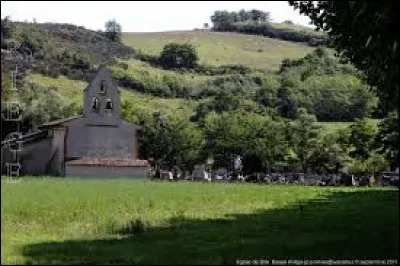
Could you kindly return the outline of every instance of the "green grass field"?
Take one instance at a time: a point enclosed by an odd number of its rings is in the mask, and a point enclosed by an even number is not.
[[[327,188],[284,185],[152,182],[148,180],[113,180],[50,179],[50,178],[25,178],[19,183],[1,182],[1,264],[234,264],[237,259],[399,259],[399,208],[398,189],[381,188]],[[131,227],[131,230],[127,230],[129,222],[137,218],[145,224],[144,227]],[[145,230],[132,234],[132,228],[144,228]]]
[[[143,33],[124,33],[123,38],[124,43],[149,54],[159,54],[162,50],[163,46],[171,42],[184,43],[191,43],[196,47],[200,59],[200,63],[217,66],[231,64],[241,64],[247,67],[261,69],[278,70],[282,60],[286,58],[295,59],[303,57],[314,49],[306,44],[296,43],[266,37],[233,33],[217,32],[191,31],[175,31],[171,32]]]

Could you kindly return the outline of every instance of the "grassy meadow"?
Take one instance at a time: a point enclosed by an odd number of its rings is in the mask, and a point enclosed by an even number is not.
[[[303,57],[314,49],[306,44],[292,42],[260,36],[223,32],[195,31],[172,31],[170,32],[140,33],[124,33],[123,38],[124,43],[138,49],[147,54],[158,55],[162,50],[163,46],[171,42],[184,43],[188,43],[193,44],[198,52],[201,64],[211,65],[216,66],[232,64],[241,64],[250,68],[276,70],[278,70],[282,60],[286,58],[297,59]]]
[[[330,188],[287,185],[265,185],[232,183],[164,182],[120,179],[104,180],[89,180],[54,178],[36,178],[24,177],[21,183],[10,183],[3,180],[1,185],[1,260],[2,264],[168,264],[233,264],[240,259],[399,259],[399,207],[398,190],[391,188]],[[142,225],[130,225],[132,221],[141,221]]]

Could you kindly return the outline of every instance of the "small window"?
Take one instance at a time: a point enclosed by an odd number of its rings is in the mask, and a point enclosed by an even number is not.
[[[94,111],[98,111],[99,109],[99,101],[98,99],[94,97],[92,101],[92,110]]]
[[[106,93],[106,88],[105,83],[103,80],[100,84],[100,94],[105,95]]]
[[[110,111],[114,108],[113,107],[111,99],[107,99],[106,103],[105,110]]]

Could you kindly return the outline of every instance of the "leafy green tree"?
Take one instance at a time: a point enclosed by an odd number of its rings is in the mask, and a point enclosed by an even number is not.
[[[213,29],[217,31],[223,31],[232,28],[232,25],[235,21],[234,16],[229,12],[225,10],[221,11],[215,11],[213,15],[210,17],[211,21],[213,24]]]
[[[189,44],[170,43],[170,44],[165,45],[159,59],[162,66],[167,69],[176,68],[194,68],[197,64],[199,59],[196,50],[193,45]]]
[[[196,163],[200,163],[203,159],[203,150],[204,138],[200,129],[194,124],[189,122],[188,118],[176,115],[169,118],[159,113],[155,113],[152,115],[142,115],[139,122],[141,126],[140,135],[140,155],[146,158],[150,158],[150,163],[157,168],[172,169],[175,165],[184,170],[192,171]]]
[[[277,88],[276,88],[272,86],[264,86],[262,87],[256,91],[255,100],[259,103],[264,106],[269,107],[275,108],[277,104]]]
[[[399,44],[397,3],[388,1],[382,2],[358,1],[341,2],[335,1],[288,1],[293,7],[309,17],[314,25],[328,33],[332,45],[336,50],[340,56],[351,61],[358,69],[362,70],[368,83],[376,87],[378,93],[382,101],[393,108],[399,108],[399,75],[400,71],[399,64]]]
[[[168,119],[157,112],[152,115],[142,114],[139,120],[139,124],[141,127],[139,133],[140,144],[139,148],[139,152],[142,157],[148,158],[153,167],[157,168],[165,168],[171,166],[167,163],[168,158],[172,156],[172,138],[171,127]]]
[[[318,126],[316,116],[308,114],[304,108],[299,108],[299,114],[298,119],[294,120],[291,125],[290,131],[290,138],[289,143],[291,150],[292,148],[294,158],[298,163],[303,171],[308,171],[309,158],[312,150],[316,147],[318,138],[320,131],[320,126]]]
[[[389,163],[382,154],[379,154],[375,152],[372,152],[368,158],[369,159],[352,158],[347,164],[349,174],[350,173],[360,176],[367,175],[367,174],[372,175],[387,170],[389,166]]]
[[[251,20],[252,16],[251,18],[251,14],[243,9],[241,9],[238,13],[239,17],[241,22],[246,22],[250,20]]]
[[[377,149],[377,151],[384,155],[387,160],[390,164],[390,166],[393,170],[397,167],[399,167],[399,159],[400,161],[399,154],[399,115],[395,112],[391,112],[388,116],[379,123],[378,128],[378,132],[375,139],[375,146]]]
[[[284,160],[284,158],[288,151],[288,146],[283,131],[283,123],[280,121],[274,121],[269,117],[256,115],[252,115],[247,126],[247,134],[248,142],[245,149],[245,155],[250,155],[254,158],[258,158],[264,170],[268,172],[278,168],[279,162]]]
[[[240,109],[219,114],[215,113],[210,114],[205,118],[204,131],[206,142],[206,149],[210,156],[214,156],[214,161],[216,166],[226,167],[233,170],[234,159],[238,157],[243,158],[243,166],[245,171],[256,171],[262,169],[268,171],[276,167],[278,161],[282,160],[287,150],[284,135],[282,132],[283,126],[279,121],[274,121],[269,117],[248,113]]]
[[[343,133],[339,132],[333,132],[324,134],[319,137],[315,146],[310,152],[308,160],[308,164],[312,172],[323,173],[336,173],[346,170],[344,169],[350,161],[350,157],[348,156],[349,148],[346,140],[341,139]]]
[[[367,89],[360,79],[352,75],[346,74],[332,76],[324,75],[323,77],[315,75],[310,76],[307,80],[301,83],[299,87],[308,89],[307,93],[299,91],[296,92],[295,97],[298,99],[299,105],[310,108],[312,112],[316,115],[319,121],[352,121],[355,119],[361,119],[370,116],[377,104],[377,100],[374,94]]]
[[[373,151],[374,141],[376,133],[376,129],[373,124],[372,124],[365,119],[361,120],[358,120],[352,124],[349,128],[349,143],[352,147],[349,153],[351,157],[356,159],[365,160],[369,158],[372,151]]]
[[[299,108],[302,107],[307,109],[307,111],[317,116],[318,121],[352,121],[356,118],[362,118],[370,116],[377,105],[377,98],[374,92],[370,91],[365,83],[359,78],[356,70],[350,64],[342,64],[338,59],[333,56],[324,48],[317,48],[313,52],[298,60],[283,60],[281,68],[281,87],[278,93],[278,107],[282,115],[290,118],[294,116],[288,114],[291,106],[290,102],[295,102]]]
[[[252,20],[257,23],[263,22],[267,22],[268,21],[270,16],[268,12],[264,12],[260,10],[253,9],[249,12]]]
[[[115,18],[114,20],[110,20],[105,23],[105,35],[112,41],[119,42],[121,41],[122,33],[122,29],[120,24],[116,22]]]
[[[225,112],[217,115],[215,112],[211,113],[205,118],[204,127],[204,131],[206,142],[206,150],[209,155],[213,157],[214,161],[214,166],[219,167],[225,167],[229,169],[233,169],[234,159],[238,156],[243,155],[245,146],[246,137],[244,131],[245,129],[244,114],[238,111],[232,112]]]
[[[283,117],[293,119],[297,117],[298,110],[298,106],[293,96],[293,95],[289,89],[285,87],[282,87],[278,89],[277,94],[277,100],[276,102],[278,111]]]
[[[204,162],[206,158],[203,152],[204,140],[203,132],[198,126],[193,123],[190,123],[187,117],[183,116],[174,115],[171,119],[171,127],[173,152],[173,159],[172,164],[177,166],[184,170],[193,171],[196,164]]]

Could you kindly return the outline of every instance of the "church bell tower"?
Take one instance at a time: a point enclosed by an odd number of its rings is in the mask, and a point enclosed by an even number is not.
[[[118,88],[117,82],[112,79],[111,70],[101,65],[95,77],[90,84],[84,91],[84,116],[86,121],[86,125],[99,126],[118,126],[120,122],[120,103],[121,105],[120,96],[120,92]]]

